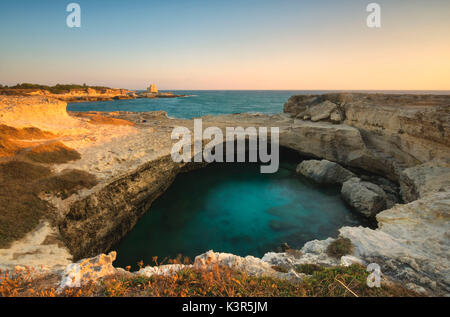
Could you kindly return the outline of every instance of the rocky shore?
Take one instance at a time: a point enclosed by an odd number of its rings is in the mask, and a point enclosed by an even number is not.
[[[145,92],[140,92],[124,89],[103,88],[103,89],[90,88],[82,89],[72,89],[55,93],[49,91],[44,89],[16,89],[4,88],[0,90],[0,95],[9,96],[40,96],[58,100],[69,103],[88,102],[104,101],[123,100],[146,98],[175,98],[186,97],[187,95],[174,94],[170,92],[149,93]]]
[[[325,250],[336,238],[309,242],[298,252],[267,253],[262,259],[250,257],[245,258],[211,252],[199,257],[196,263],[207,257],[208,261],[239,268],[252,274],[279,274],[271,268],[276,265],[288,268],[285,278],[303,278],[291,269],[298,264],[347,265],[354,263],[378,263],[385,277],[403,282],[411,289],[430,295],[450,295],[449,236],[450,218],[450,96],[354,94],[331,94],[312,96],[292,96],[285,105],[284,113],[275,115],[240,114],[202,117],[204,128],[209,126],[280,127],[280,145],[297,151],[308,159],[299,165],[298,172],[320,183],[342,184],[343,199],[357,211],[369,217],[376,217],[378,228],[346,227],[340,229],[340,236],[351,240],[354,247],[352,254],[336,258],[330,257]],[[131,121],[131,125],[97,125],[81,114],[65,112],[65,103],[44,97],[0,97],[0,124],[21,128],[28,126],[34,126],[54,134],[56,139],[79,152],[81,159],[51,166],[52,172],[59,173],[68,170],[80,170],[96,176],[98,183],[91,188],[84,188],[67,197],[46,194],[45,199],[55,207],[53,223],[45,220],[24,238],[15,242],[7,249],[0,249],[0,268],[12,268],[19,266],[43,266],[48,270],[60,272],[63,276],[63,287],[72,271],[81,270],[80,264],[70,263],[110,251],[111,247],[128,233],[156,199],[171,185],[177,174],[195,168],[202,168],[201,164],[175,164],[170,157],[172,143],[170,135],[174,126],[193,127],[193,120],[170,119],[164,112],[136,113],[117,112],[106,114],[110,119]],[[149,275],[168,271],[168,267],[160,268],[148,267],[137,273]],[[57,237],[54,244],[41,244],[50,235]],[[111,254],[105,265],[112,265],[115,255]],[[21,116],[31,109],[34,114]],[[38,115],[48,111],[48,116]]]

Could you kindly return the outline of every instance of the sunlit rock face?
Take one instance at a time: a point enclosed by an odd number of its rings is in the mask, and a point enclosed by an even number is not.
[[[33,97],[15,96],[0,96],[0,123],[10,126],[17,127],[29,127],[31,126],[43,129],[51,129],[75,127],[79,126],[79,122],[68,115],[66,109],[67,105],[66,102],[51,98],[38,96]]]
[[[101,254],[95,257],[81,260],[77,263],[73,263],[67,266],[62,276],[60,287],[62,289],[67,287],[71,288],[75,287],[79,287],[88,283],[97,281],[101,278],[115,274],[119,272],[118,270],[114,268],[112,264],[116,258],[116,252],[111,252],[107,255]]]

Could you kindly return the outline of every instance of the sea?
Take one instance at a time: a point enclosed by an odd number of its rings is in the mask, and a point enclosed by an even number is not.
[[[320,94],[327,93],[344,92],[344,91],[322,90],[176,90],[171,92],[178,94],[188,95],[188,97],[174,98],[142,99],[120,100],[95,102],[77,103],[71,103],[67,106],[69,111],[122,111],[141,112],[162,110],[167,112],[168,117],[189,119],[206,115],[215,115],[237,113],[254,113],[271,114],[282,113],[284,105],[292,95]],[[414,94],[450,94],[450,91],[386,91],[345,91],[346,92],[390,93],[401,94],[409,93]]]

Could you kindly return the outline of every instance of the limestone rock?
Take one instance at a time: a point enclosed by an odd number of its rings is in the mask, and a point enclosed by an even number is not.
[[[276,265],[293,268],[298,265],[305,264],[315,264],[327,266],[335,266],[340,264],[340,260],[335,258],[327,255],[327,249],[328,245],[336,239],[329,238],[325,240],[315,240],[307,242],[300,251],[302,255],[299,257],[294,255],[286,252],[282,253],[268,252],[263,256],[262,261],[269,263],[271,265]]]
[[[327,160],[308,160],[300,163],[297,167],[296,172],[308,178],[313,180],[318,183],[323,184],[341,184],[356,175],[349,171],[338,164]]]
[[[331,122],[336,123],[340,123],[344,120],[344,116],[342,112],[338,109],[336,109],[330,113],[330,118]]]
[[[345,255],[343,256],[342,256],[340,261],[340,265],[343,266],[347,267],[353,265],[353,264],[357,264],[365,266],[368,264],[366,262],[354,256],[349,255]]]
[[[366,175],[361,175],[361,180],[369,182],[377,185],[382,188],[386,195],[386,209],[389,209],[395,206],[396,204],[401,202],[400,188],[399,185],[385,178],[380,176]]]
[[[311,117],[311,121],[315,122],[318,121],[325,120],[330,118],[331,113],[337,110],[337,105],[329,101],[324,101],[324,102],[312,107],[308,110],[309,114]]]
[[[341,191],[342,198],[352,207],[358,212],[367,217],[371,217],[375,215],[386,208],[386,195],[384,191],[378,186],[374,184],[367,182],[362,181],[358,178],[351,178],[343,184]]]
[[[384,274],[406,283],[413,283],[425,288],[429,292],[436,295],[450,294],[450,262],[447,257],[450,252],[450,243],[448,237],[450,225],[450,191],[440,193],[435,193],[405,205],[397,205],[393,208],[382,212],[377,215],[379,229],[375,230],[361,227],[345,227],[340,229],[340,234],[351,240],[354,247],[354,255],[370,263],[376,263],[380,265]]]
[[[56,99],[39,96],[0,96],[0,124],[3,124],[19,128],[32,126],[46,130],[53,130],[58,127],[72,128],[80,125],[76,120],[69,116],[66,110],[67,106],[65,102]]]
[[[258,258],[252,256],[242,257],[231,254],[225,253],[218,253],[211,251],[207,252],[195,258],[194,267],[199,268],[207,268],[212,267],[215,265],[225,266],[234,269],[244,272],[252,276],[277,276],[279,272],[277,272],[267,263]]]
[[[410,202],[423,197],[429,193],[446,191],[450,190],[450,168],[445,166],[435,166],[431,163],[427,163],[406,169],[400,174],[400,180],[401,190],[404,201]]]
[[[155,267],[149,266],[145,267],[139,270],[136,274],[139,275],[143,275],[147,277],[150,277],[156,275],[170,275],[175,274],[181,270],[187,268],[192,267],[192,265],[172,264],[168,264],[170,265],[153,266]]]
[[[280,145],[285,146],[298,151],[302,155],[324,159],[350,166],[365,166],[366,146],[362,137],[358,129],[345,125],[337,125],[324,122],[315,122],[299,120],[295,120],[290,129],[280,129]]]
[[[367,137],[366,142],[376,153],[379,151],[409,167],[435,159],[448,159],[450,155],[450,95],[418,95],[346,93],[334,93],[322,95],[300,95],[292,96],[284,106],[284,112],[299,119],[309,109],[327,101],[337,105],[342,112],[343,123],[359,129]],[[333,113],[333,118],[338,117]]]
[[[114,274],[118,272],[113,266],[112,264],[116,258],[116,252],[113,251],[108,254],[109,255],[101,254],[95,257],[81,260],[79,262],[70,264],[67,266],[63,274],[62,280],[60,284],[60,289],[63,289],[67,287],[71,288],[80,286],[90,282],[96,281],[101,278]]]

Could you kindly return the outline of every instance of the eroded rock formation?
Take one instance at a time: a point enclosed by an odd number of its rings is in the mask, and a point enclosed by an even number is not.
[[[317,161],[319,160],[305,160],[297,166],[296,172],[320,184],[342,184],[351,178],[356,176],[356,175],[343,167],[336,163],[325,160]]]
[[[341,191],[342,198],[354,209],[361,214],[369,218],[375,216],[379,212],[385,209],[387,205],[386,203],[387,197],[382,188],[372,183],[361,181],[361,179],[354,177],[343,183]]]

